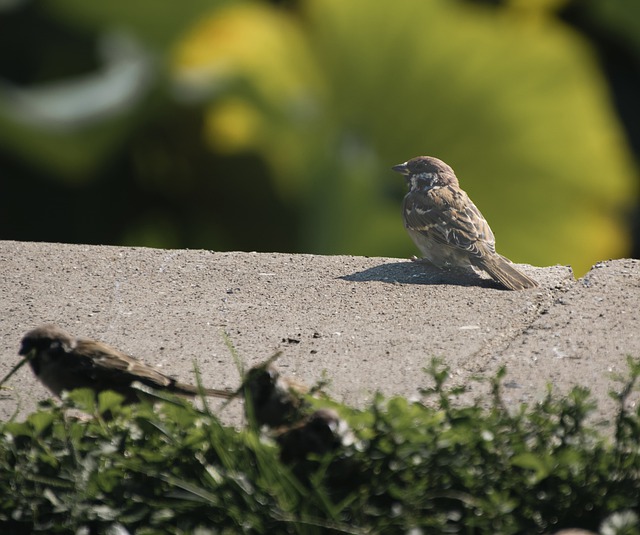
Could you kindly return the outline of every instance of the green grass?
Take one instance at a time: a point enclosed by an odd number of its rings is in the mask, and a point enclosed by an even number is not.
[[[447,388],[448,369],[433,361],[424,379],[433,385],[423,391],[433,408],[401,398],[378,398],[362,412],[329,402],[350,425],[357,439],[334,453],[286,467],[279,459],[278,446],[251,428],[239,430],[222,425],[214,414],[178,400],[122,408],[115,393],[102,394],[97,403],[87,391],[75,391],[60,407],[48,401],[22,422],[11,421],[0,424],[0,533],[114,533],[117,526],[135,534],[284,533],[551,533],[568,526],[620,534],[639,534],[640,476],[640,410],[630,411],[628,399],[640,374],[640,362],[629,361],[630,372],[617,398],[618,412],[611,432],[603,435],[586,421],[594,406],[585,388],[575,388],[566,398],[549,393],[544,402],[507,411],[499,393],[504,370],[493,379],[493,401],[489,407],[453,405],[455,393]],[[66,406],[78,407],[97,416],[83,421],[64,415]]]

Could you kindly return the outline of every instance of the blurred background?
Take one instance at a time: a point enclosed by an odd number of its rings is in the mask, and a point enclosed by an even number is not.
[[[495,230],[498,251],[514,260],[538,265],[571,264],[578,276],[599,260],[640,255],[638,224],[640,141],[640,3],[636,0],[398,0],[392,4],[367,0],[300,0],[278,1],[209,0],[169,1],[0,0],[0,239],[223,250],[247,250],[404,257],[417,253],[402,226],[400,208],[406,185],[389,167],[423,153],[448,162]]]

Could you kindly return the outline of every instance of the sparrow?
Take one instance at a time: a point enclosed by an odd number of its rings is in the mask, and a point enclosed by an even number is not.
[[[355,439],[347,423],[339,417],[338,413],[331,409],[319,409],[298,423],[278,430],[276,441],[280,447],[280,458],[283,463],[288,464],[295,461],[304,459],[310,454],[322,455],[353,443]]]
[[[195,386],[179,382],[174,378],[164,374],[156,369],[103,343],[89,339],[73,337],[56,325],[43,325],[32,330],[25,334],[22,340],[19,352],[29,363],[36,377],[56,396],[61,397],[63,391],[69,391],[79,388],[91,388],[96,394],[108,390],[114,391],[124,396],[124,405],[139,402],[141,392],[132,385],[137,382],[156,390],[160,390],[187,397],[194,397],[200,393],[200,389]],[[233,396],[233,392],[213,389],[201,389],[204,395],[229,399]]]
[[[322,485],[331,496],[339,500],[344,499],[364,483],[362,476],[365,470],[355,453],[364,449],[364,444],[358,440],[354,432],[345,420],[341,418],[335,410],[328,408],[320,408],[297,423],[274,430],[273,437],[280,450],[280,462],[291,467],[292,472],[303,486],[317,487],[319,475],[322,479]]]
[[[538,287],[538,283],[520,271],[506,258],[496,252],[494,235],[486,220],[464,190],[460,188],[457,177],[451,167],[435,157],[420,156],[391,168],[405,177],[409,190],[403,201],[403,222],[410,236],[427,261],[440,268],[474,267],[484,271],[504,287],[511,290],[520,290]]]
[[[293,379],[282,376],[272,362],[280,354],[276,354],[266,362],[252,368],[246,373],[241,388],[245,401],[245,413],[250,422],[253,419],[258,427],[276,428],[285,425],[289,425],[299,421],[304,418],[309,408],[304,396],[309,393],[309,389],[304,385]]]

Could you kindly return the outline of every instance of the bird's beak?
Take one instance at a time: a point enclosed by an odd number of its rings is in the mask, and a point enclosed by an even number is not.
[[[29,360],[34,356],[36,351],[34,347],[27,347],[23,344],[20,349],[18,354],[23,357],[27,360]]]
[[[407,176],[408,172],[407,163],[405,162],[406,163],[399,164],[392,167],[392,170]]]

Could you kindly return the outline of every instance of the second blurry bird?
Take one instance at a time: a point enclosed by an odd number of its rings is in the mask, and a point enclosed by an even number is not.
[[[183,383],[101,342],[83,338],[74,338],[56,325],[44,325],[30,331],[23,337],[19,353],[26,358],[37,378],[59,398],[63,391],[69,391],[79,388],[89,388],[97,393],[108,390],[114,391],[124,396],[124,403],[128,404],[138,402],[142,393],[133,386],[136,382],[156,390],[161,390],[187,397],[194,397],[201,392],[196,386]],[[233,398],[233,392],[214,389],[202,389],[202,393],[207,396],[226,398]]]
[[[243,393],[245,400],[245,412],[249,420],[254,420],[258,428],[265,426],[269,428],[274,428],[300,421],[308,413],[309,408],[304,396],[310,392],[306,386],[291,378],[283,377],[272,362],[280,355],[278,353],[267,361],[252,368],[247,372],[239,393]]]

